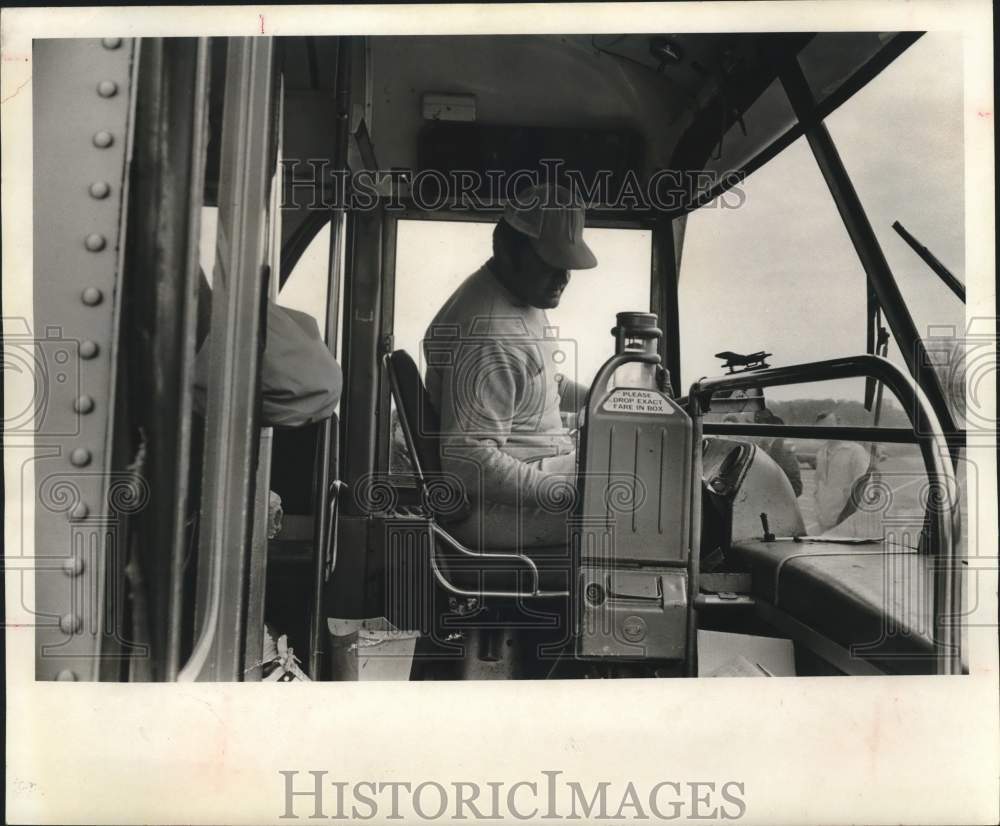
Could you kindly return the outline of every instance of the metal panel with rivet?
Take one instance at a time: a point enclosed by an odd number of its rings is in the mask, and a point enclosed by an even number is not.
[[[36,624],[36,678],[46,680],[94,680],[113,672],[123,643],[120,632],[121,602],[107,592],[107,572],[122,564],[111,559],[122,550],[118,541],[122,516],[146,501],[139,480],[112,473],[110,448],[120,297],[121,260],[131,123],[134,41],[119,38],[35,40],[33,55],[34,251],[34,336],[37,367],[34,471],[36,486],[34,615]]]

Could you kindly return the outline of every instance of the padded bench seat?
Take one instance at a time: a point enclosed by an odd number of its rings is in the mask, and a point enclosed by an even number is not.
[[[934,653],[932,641],[933,589],[932,558],[904,546],[884,547],[882,542],[849,542],[779,539],[771,542],[747,540],[732,548],[729,558],[753,575],[753,595],[784,612],[880,670],[892,673],[934,674]]]

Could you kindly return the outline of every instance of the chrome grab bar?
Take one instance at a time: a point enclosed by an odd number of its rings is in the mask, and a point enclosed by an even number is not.
[[[322,577],[323,582],[328,582],[336,567],[337,561],[337,532],[339,517],[339,506],[340,498],[347,485],[339,480],[335,480],[330,483],[328,494],[328,525],[323,556]]]
[[[430,519],[428,523],[430,543],[430,559],[433,573],[441,585],[451,593],[461,596],[511,598],[531,598],[564,597],[569,596],[569,591],[541,591],[540,586],[540,576],[536,563],[525,554],[478,551],[469,549],[440,527],[434,520]],[[491,591],[487,590],[471,591],[460,588],[449,581],[446,574],[441,570],[437,557],[437,543],[434,538],[439,538],[464,557],[480,560],[487,559],[522,562],[531,571],[533,586],[531,592],[519,591]]]

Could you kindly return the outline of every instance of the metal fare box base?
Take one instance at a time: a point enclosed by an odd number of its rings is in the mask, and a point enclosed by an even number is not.
[[[687,626],[688,579],[686,570],[679,568],[625,570],[584,564],[579,570],[579,593],[581,597],[577,631],[577,656],[581,658],[609,658],[663,660],[679,660],[684,658]]]

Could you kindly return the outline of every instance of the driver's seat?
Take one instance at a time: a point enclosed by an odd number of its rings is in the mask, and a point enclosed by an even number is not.
[[[416,364],[405,350],[397,350],[385,356],[384,362],[402,433],[409,452],[423,507],[432,533],[431,562],[437,582],[448,592],[464,596],[532,599],[569,597],[572,570],[571,557],[567,545],[531,547],[530,556],[514,551],[492,551],[468,548],[451,535],[443,525],[462,516],[467,506],[466,494],[458,478],[442,470],[440,459],[440,423],[438,415],[428,396]]]

